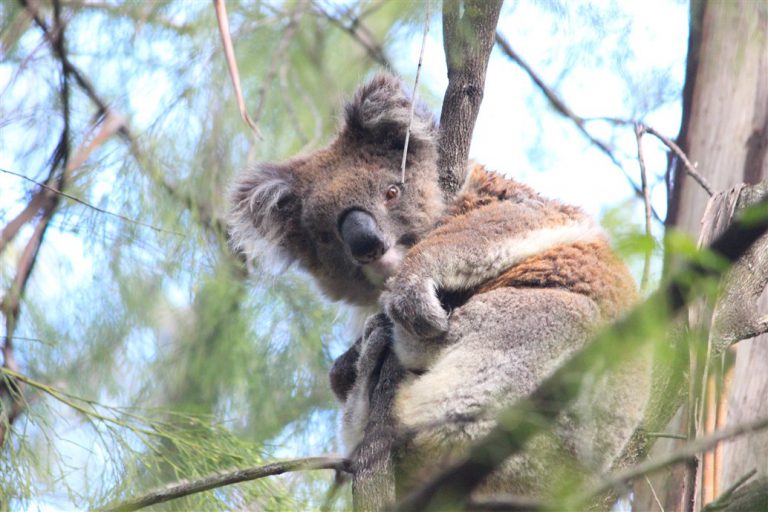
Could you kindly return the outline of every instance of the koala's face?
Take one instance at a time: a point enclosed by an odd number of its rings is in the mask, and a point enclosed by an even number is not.
[[[406,169],[405,183],[400,183],[403,146],[410,110],[410,103],[403,93],[399,80],[383,74],[361,88],[346,109],[346,122],[337,138],[328,148],[279,164],[265,164],[242,174],[233,189],[231,223],[233,242],[251,257],[276,256],[287,262],[295,261],[314,276],[323,291],[332,299],[365,306],[375,304],[386,278],[396,270],[405,252],[431,229],[444,208],[437,181],[436,154],[434,139],[435,126],[429,115],[419,111],[412,125]]]

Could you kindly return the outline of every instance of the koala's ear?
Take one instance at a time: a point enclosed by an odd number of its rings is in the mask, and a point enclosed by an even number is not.
[[[230,242],[234,249],[242,251],[249,259],[259,259],[274,263],[288,265],[298,258],[303,248],[293,246],[304,238],[300,232],[301,199],[295,185],[295,175],[289,164],[262,164],[241,173],[234,182],[229,193],[230,209],[228,219]]]
[[[344,132],[353,139],[362,139],[367,142],[379,143],[401,148],[403,147],[410,118],[411,100],[405,89],[402,80],[390,74],[381,73],[359,88],[354,97],[346,106]],[[409,143],[409,148],[416,150],[426,145],[432,147],[436,145],[437,125],[431,113],[424,104],[417,102],[411,127]]]

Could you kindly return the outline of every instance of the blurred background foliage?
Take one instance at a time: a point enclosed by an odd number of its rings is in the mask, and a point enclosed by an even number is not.
[[[12,333],[15,357],[26,380],[24,413],[14,421],[0,453],[0,509],[52,510],[93,508],[169,481],[280,458],[343,451],[336,436],[336,407],[326,380],[331,362],[351,343],[342,312],[318,296],[305,276],[290,270],[276,278],[254,261],[246,267],[228,250],[225,224],[227,185],[234,172],[259,160],[274,160],[322,146],[336,127],[342,100],[372,71],[388,64],[410,80],[415,72],[425,5],[417,2],[229,1],[228,12],[246,100],[265,137],[257,142],[241,122],[224,60],[212,4],[206,1],[116,2],[105,0],[60,0],[67,56],[104,103],[126,120],[127,132],[113,136],[72,173],[64,191],[96,208],[63,197],[47,230]],[[566,97],[587,110],[597,110],[581,92],[590,70],[616,87],[620,109],[607,108],[600,115],[634,118],[671,108],[670,130],[676,129],[684,54],[673,58],[674,67],[633,56],[625,42],[635,19],[620,3],[520,2],[505,5],[500,28],[518,26],[535,16],[545,35],[525,54]],[[0,168],[44,182],[64,123],[61,93],[61,63],[23,5],[13,0],[0,0]],[[221,489],[165,505],[174,509],[246,507],[269,510],[318,507],[333,477],[329,472],[304,473]],[[527,83],[521,92],[505,87],[527,105],[516,124],[528,131],[518,167],[535,170],[553,165],[557,146],[574,140],[582,154],[606,160],[558,116],[536,90]],[[653,244],[644,236],[639,204],[626,187],[612,204],[601,204],[608,229],[617,233],[621,252],[638,263]],[[68,132],[72,149],[84,144],[99,113],[95,102],[70,79]],[[37,186],[17,176],[0,172],[0,225],[5,225],[23,210]],[[32,227],[28,224],[0,255],[0,293],[8,293]],[[423,95],[437,111],[444,86],[440,58],[428,60]],[[597,130],[633,159],[633,141],[608,122]],[[51,27],[54,17],[51,1],[43,0],[30,7]],[[433,5],[431,44],[439,50],[439,8]],[[515,68],[500,55],[493,56],[488,83],[493,84],[495,67]],[[607,174],[622,176],[609,162],[604,162]],[[684,48],[686,25],[677,27]]]

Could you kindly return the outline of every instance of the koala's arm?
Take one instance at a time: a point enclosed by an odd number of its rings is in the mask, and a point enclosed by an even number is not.
[[[387,290],[382,296],[382,304],[395,325],[395,349],[402,363],[409,369],[425,369],[443,344],[448,327],[449,313],[442,306],[438,297],[442,294],[473,289],[495,278],[521,261],[559,245],[594,240],[603,236],[599,227],[586,215],[540,210],[528,204],[511,201],[495,201],[448,220],[410,250],[397,273],[387,284]]]
[[[358,338],[352,346],[335,360],[329,374],[331,388],[339,402],[345,402],[349,394],[355,383],[357,376],[357,365],[360,355],[360,349],[362,338]]]

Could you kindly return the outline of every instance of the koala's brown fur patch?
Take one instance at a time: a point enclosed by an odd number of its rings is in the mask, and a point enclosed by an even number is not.
[[[482,293],[502,287],[533,288],[558,288],[585,295],[598,304],[606,320],[614,319],[634,302],[637,296],[634,282],[621,261],[616,258],[606,241],[595,241],[588,243],[578,243],[559,246],[526,259],[492,280],[479,287],[476,293]]]

